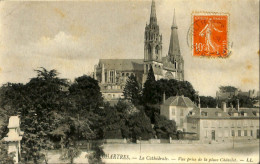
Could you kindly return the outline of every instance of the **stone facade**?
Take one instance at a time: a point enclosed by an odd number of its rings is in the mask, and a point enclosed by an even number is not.
[[[144,35],[144,59],[100,59],[98,64],[94,68],[94,78],[99,81],[99,82],[104,98],[108,100],[117,99],[123,97],[123,90],[127,80],[130,75],[132,74],[136,76],[138,81],[142,84],[144,84],[147,78],[148,72],[151,66],[153,69],[156,80],[163,79],[161,78],[168,79],[184,80],[184,61],[180,51],[178,36],[177,31],[178,28],[176,24],[175,15],[171,29],[171,33],[169,49],[168,53],[164,58],[162,55],[162,36],[159,30],[159,26],[157,22],[155,3],[156,2],[152,1],[150,19],[149,25],[146,25]]]
[[[177,127],[177,129],[189,134],[193,134],[194,138],[192,139],[198,139],[203,142],[209,142],[213,141],[220,142],[224,141],[241,140],[259,139],[259,108],[240,108],[238,104],[236,108],[231,107],[227,108],[224,101],[221,108],[202,108],[198,107],[194,104],[186,97],[177,96],[175,97],[171,97],[164,102],[161,106],[160,114],[165,116],[170,120],[175,120]]]

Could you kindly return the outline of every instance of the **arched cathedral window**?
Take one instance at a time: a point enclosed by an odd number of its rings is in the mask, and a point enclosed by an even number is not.
[[[152,50],[150,43],[148,46],[148,53],[151,54]]]
[[[156,54],[159,54],[159,46],[157,45],[155,49]]]

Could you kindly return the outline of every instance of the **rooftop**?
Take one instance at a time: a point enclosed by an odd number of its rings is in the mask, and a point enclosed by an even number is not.
[[[175,97],[170,97],[165,101],[166,102],[162,104],[164,105],[171,106],[176,106],[187,107],[187,108],[189,107],[193,108],[191,107],[196,107],[196,106],[188,97],[180,96],[173,96]]]
[[[240,108],[239,111],[235,108],[227,108],[227,109],[226,113],[223,109],[219,108],[194,108],[188,116],[189,117],[193,118],[208,119],[232,119],[236,118],[236,119],[255,118],[259,118],[259,115],[256,114],[259,113],[259,109],[257,108]],[[234,114],[235,113],[237,114]]]
[[[100,59],[99,62],[99,67],[102,67],[103,63],[105,68],[106,69],[110,70],[127,71],[134,71],[132,70],[139,71],[144,71],[143,63],[143,59]]]

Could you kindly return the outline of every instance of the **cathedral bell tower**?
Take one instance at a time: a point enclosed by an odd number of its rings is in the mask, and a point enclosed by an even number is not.
[[[148,25],[146,24],[144,36],[144,74],[147,74],[151,66],[153,68],[156,80],[159,79],[162,74],[162,35],[160,35],[159,31],[159,27],[157,23],[156,12],[155,4],[154,0],[152,2],[151,8],[150,21]]]
[[[184,79],[184,61],[180,51],[179,41],[178,36],[177,30],[178,28],[176,22],[175,16],[175,12],[174,10],[173,21],[171,28],[171,32],[170,43],[169,47],[168,56],[170,60],[170,62],[174,64],[175,73],[176,75],[176,79],[179,80],[183,81]]]

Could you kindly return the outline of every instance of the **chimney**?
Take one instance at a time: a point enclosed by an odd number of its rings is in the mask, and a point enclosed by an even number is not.
[[[166,95],[165,97],[165,91],[163,94],[163,104],[165,103],[165,99]]]
[[[103,85],[105,82],[105,73],[104,64],[102,64],[102,68],[101,72],[102,70],[102,74],[101,77],[102,75],[101,82]]]
[[[200,96],[198,99],[199,102],[198,107],[201,108],[200,100]]]
[[[241,110],[238,108],[240,108],[239,103],[239,99],[237,99],[237,111]]]
[[[227,112],[226,103],[227,102],[222,102],[222,104],[221,109],[225,112]]]
[[[94,65],[94,76],[93,77],[96,81],[97,77],[96,79],[96,73],[97,65]]]

